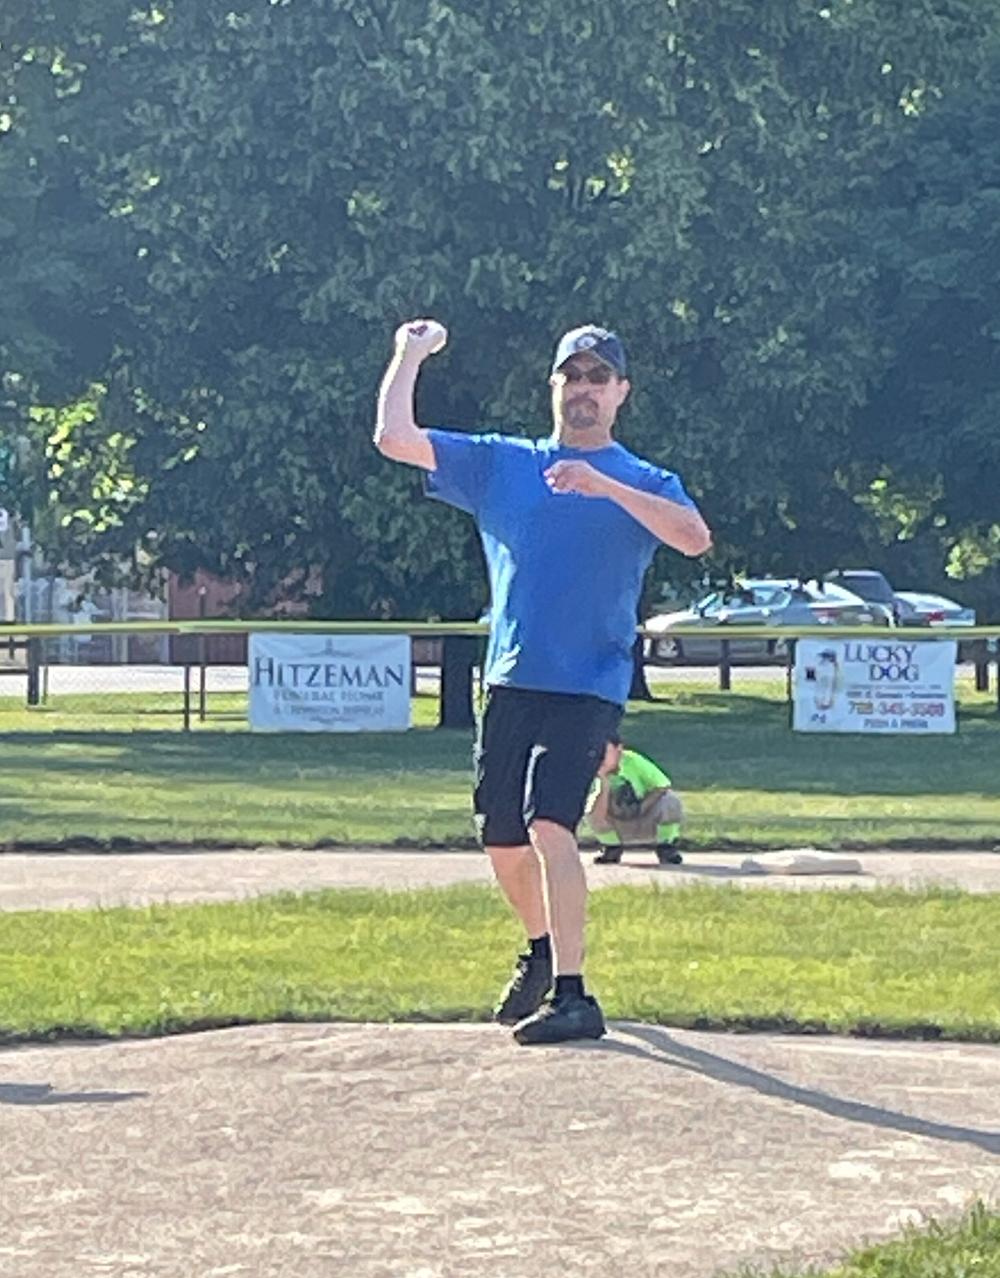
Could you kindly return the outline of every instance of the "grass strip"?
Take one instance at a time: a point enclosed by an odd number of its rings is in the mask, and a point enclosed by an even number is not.
[[[494,888],[467,886],[400,892],[345,890],[257,898],[235,903],[0,914],[0,1034],[6,1041],[71,1036],[149,1035],[224,1025],[292,1020],[485,1020],[522,938]],[[1000,962],[997,898],[945,890],[907,891],[891,889],[759,893],[708,885],[666,888],[607,888],[592,898],[589,973],[608,1016],[676,1026],[1000,1041],[1000,1015],[995,978]]]
[[[153,711],[167,694],[147,694],[121,716],[92,703],[93,720],[69,712],[0,708],[0,787],[0,847],[201,845],[238,846],[406,845],[475,846],[471,809],[471,733],[430,728],[435,699],[415,698],[415,730],[396,734],[251,734],[239,719],[209,721],[235,730],[171,731],[157,712],[140,717],[142,705]],[[990,696],[964,690],[958,735],[930,738],[807,736],[790,733],[781,683],[757,681],[724,693],[670,686],[654,704],[632,703],[624,725],[627,740],[665,765],[687,805],[686,836],[693,847],[993,847],[1000,827],[996,761],[1000,754],[1000,717]]]
[[[899,1239],[858,1249],[832,1268],[800,1270],[776,1269],[769,1272],[766,1278],[1000,1278],[1000,1215],[978,1201],[958,1220],[952,1223],[932,1222],[924,1227],[909,1227]],[[764,1278],[762,1271],[743,1269],[736,1278]]]

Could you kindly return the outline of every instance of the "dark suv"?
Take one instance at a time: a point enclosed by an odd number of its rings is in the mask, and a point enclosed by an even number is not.
[[[900,624],[902,609],[899,601],[886,577],[879,570],[857,569],[841,569],[825,574],[824,580],[837,584],[849,590],[871,604],[877,605],[885,611],[887,620],[891,618],[892,624]]]

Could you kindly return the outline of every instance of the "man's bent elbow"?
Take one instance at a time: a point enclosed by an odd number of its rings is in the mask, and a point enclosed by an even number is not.
[[[407,430],[380,413],[377,417],[373,436],[373,443],[380,454],[391,459],[397,459],[401,449],[405,449],[405,441],[415,432],[413,427]]]
[[[382,435],[375,437],[375,447],[381,456],[389,460],[400,462],[411,462],[413,449],[408,447],[405,442],[393,436]]]
[[[373,442],[379,453],[387,459],[412,465],[428,470],[434,469],[435,461],[432,445],[425,432],[415,428],[411,431],[390,431],[376,426]]]

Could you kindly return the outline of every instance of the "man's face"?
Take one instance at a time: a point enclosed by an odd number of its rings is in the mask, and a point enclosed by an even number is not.
[[[565,437],[586,443],[589,438],[599,438],[610,431],[619,409],[629,392],[629,381],[620,378],[608,365],[589,352],[581,352],[568,359],[551,377],[553,414]]]

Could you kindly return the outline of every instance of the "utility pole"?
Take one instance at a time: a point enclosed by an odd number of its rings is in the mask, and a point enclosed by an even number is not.
[[[10,623],[16,621],[15,602],[15,543],[11,517],[7,509],[0,504],[0,623]]]
[[[20,534],[15,553],[15,576],[21,583],[21,621],[26,625],[33,623],[33,593],[32,589],[33,577],[32,565],[33,559],[33,546],[30,527],[25,523],[20,526]]]

